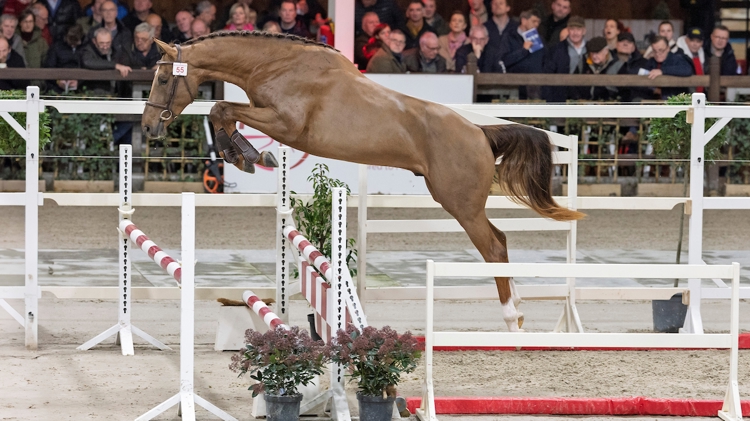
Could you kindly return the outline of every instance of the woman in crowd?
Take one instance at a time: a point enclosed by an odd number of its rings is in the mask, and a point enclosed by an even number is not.
[[[43,37],[40,29],[35,26],[35,17],[29,8],[21,13],[19,21],[18,29],[21,36],[27,67],[32,68],[41,68],[43,63],[46,58],[49,47]]]
[[[373,32],[373,35],[368,42],[364,47],[364,54],[365,58],[369,61],[377,52],[383,45],[388,45],[390,38],[391,29],[389,25],[384,23],[380,23]]]
[[[257,13],[246,5],[242,3],[235,3],[230,10],[230,18],[224,29],[229,31],[242,30],[252,31],[254,28],[255,19],[257,18]]]
[[[457,49],[470,42],[465,32],[467,25],[466,18],[462,12],[458,11],[454,11],[451,15],[448,27],[449,26],[450,32],[446,35],[439,36],[439,44],[440,48],[439,53],[446,61],[446,70],[450,72],[455,71],[455,54]]]
[[[626,28],[619,20],[613,19],[609,19],[605,22],[605,26],[603,31],[603,35],[607,42],[607,45],[610,50],[616,50],[617,44],[617,39],[619,34],[625,32],[630,32],[629,28]]]

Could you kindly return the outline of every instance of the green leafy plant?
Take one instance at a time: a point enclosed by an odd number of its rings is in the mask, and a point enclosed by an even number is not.
[[[290,201],[296,226],[301,234],[326,257],[331,258],[332,236],[332,200],[333,188],[345,188],[349,197],[350,189],[346,183],[328,176],[329,168],[325,163],[316,164],[307,180],[312,183],[314,192],[310,201],[306,203],[294,196],[296,192],[292,191]],[[354,238],[348,238],[347,243],[347,250],[346,263],[353,278],[356,274],[356,266],[352,263],[356,262],[357,252],[355,248],[356,244]]]
[[[0,179],[25,179],[25,158],[16,156],[6,156],[9,155],[16,155],[25,156],[26,150],[26,140],[4,119],[0,119],[0,155],[7,155],[4,157],[0,157]],[[39,146],[40,150],[44,149],[50,142],[50,116],[47,112],[39,114]],[[0,100],[6,100],[11,99],[22,100],[26,100],[26,93],[19,90],[11,91],[0,91]],[[10,116],[16,120],[22,127],[26,128],[26,113],[10,113]]]
[[[732,151],[732,159],[741,162],[731,163],[727,177],[732,177],[732,181],[746,184],[750,184],[750,165],[746,162],[750,160],[750,119],[734,119],[729,123],[730,129],[729,146]]]
[[[421,350],[418,342],[409,331],[401,335],[394,330],[387,326],[380,329],[372,327],[366,327],[360,332],[353,324],[349,324],[345,330],[339,330],[331,346],[332,358],[333,362],[349,367],[351,371],[351,380],[358,380],[358,389],[363,395],[378,396],[386,394],[386,388],[398,385],[402,374],[414,371],[421,356]]]
[[[239,376],[251,372],[250,377],[258,382],[250,386],[249,390],[253,391],[253,398],[262,392],[273,395],[284,396],[297,395],[297,386],[310,384],[316,376],[323,374],[323,366],[330,361],[330,349],[321,341],[313,341],[307,331],[294,327],[287,330],[282,327],[278,327],[262,334],[249,328],[245,334],[245,349],[232,356],[232,362],[229,367],[232,371],[239,372]]]
[[[53,109],[50,113],[52,124],[51,138],[52,142],[52,154],[63,158],[55,158],[53,169],[56,179],[105,180],[111,179],[118,160],[111,158],[98,158],[102,157],[115,157],[119,153],[114,149],[113,127],[115,120],[114,115],[102,114],[62,114]]]
[[[675,169],[683,168],[683,197],[687,195],[687,191],[689,179],[689,165],[691,150],[691,126],[686,119],[686,111],[681,111],[672,119],[660,118],[652,119],[648,138],[653,146],[655,157],[675,160]],[[721,146],[726,142],[728,130],[725,126],[707,143],[704,153],[705,161],[714,161],[719,157]],[[680,94],[667,99],[667,105],[690,105],[692,101],[690,94]],[[684,211],[680,215],[679,235],[676,258],[676,263],[680,263],[684,224]],[[710,128],[718,119],[706,119],[706,128]],[[674,287],[678,286],[679,280],[675,278]]]

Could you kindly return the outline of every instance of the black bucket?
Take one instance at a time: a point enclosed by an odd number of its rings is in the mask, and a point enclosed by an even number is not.
[[[299,421],[299,416],[302,397],[302,394],[298,394],[290,396],[281,396],[265,394],[264,397],[266,404],[267,421]]]
[[[682,328],[686,317],[688,306],[682,303],[682,292],[672,296],[670,300],[652,300],[653,324],[653,328],[655,332],[664,333],[678,333],[680,328]]]
[[[391,396],[384,399],[382,396],[370,396],[361,394],[361,392],[356,393],[359,405],[359,416],[360,421],[389,421],[392,419],[394,403],[396,398]]]
[[[319,336],[319,335],[316,330],[315,323],[315,315],[313,314],[308,314],[307,316],[310,328],[310,335],[313,340],[318,341],[323,339]]]

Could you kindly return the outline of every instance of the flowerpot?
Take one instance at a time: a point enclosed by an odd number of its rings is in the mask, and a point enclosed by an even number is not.
[[[322,339],[316,331],[315,314],[308,314],[307,316],[310,328],[310,335],[313,340],[317,341],[322,340]]]
[[[271,395],[265,392],[264,397],[266,405],[267,421],[299,421],[300,405],[303,395],[299,393],[291,396],[285,396]]]
[[[687,311],[688,306],[682,303],[682,293],[677,293],[668,300],[652,300],[653,321],[654,331],[664,333],[677,333],[683,326]]]
[[[392,419],[394,402],[396,398],[391,396],[384,399],[382,396],[374,396],[364,395],[358,391],[356,395],[358,400],[360,421],[389,421]]]

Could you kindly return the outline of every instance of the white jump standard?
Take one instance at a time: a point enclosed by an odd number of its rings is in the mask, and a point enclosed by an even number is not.
[[[161,350],[170,350],[172,349],[135,326],[131,322],[131,300],[133,287],[131,276],[131,266],[132,258],[129,258],[129,234],[136,228],[129,219],[135,210],[131,207],[132,193],[132,145],[120,145],[120,158],[119,191],[120,205],[118,209],[119,215],[119,255],[118,310],[118,323],[98,335],[77,348],[81,350],[87,350],[95,346],[111,336],[116,335],[115,343],[121,345],[122,355],[134,355],[133,333],[140,337]],[[180,266],[174,262],[170,273],[168,267],[162,266],[171,276]],[[160,253],[158,263],[165,261],[159,248],[150,242]],[[136,230],[143,238],[148,239],[142,231]],[[156,252],[153,256],[148,250],[144,250],[154,260]],[[142,241],[137,245],[147,244]],[[137,242],[138,236],[132,239]]]

